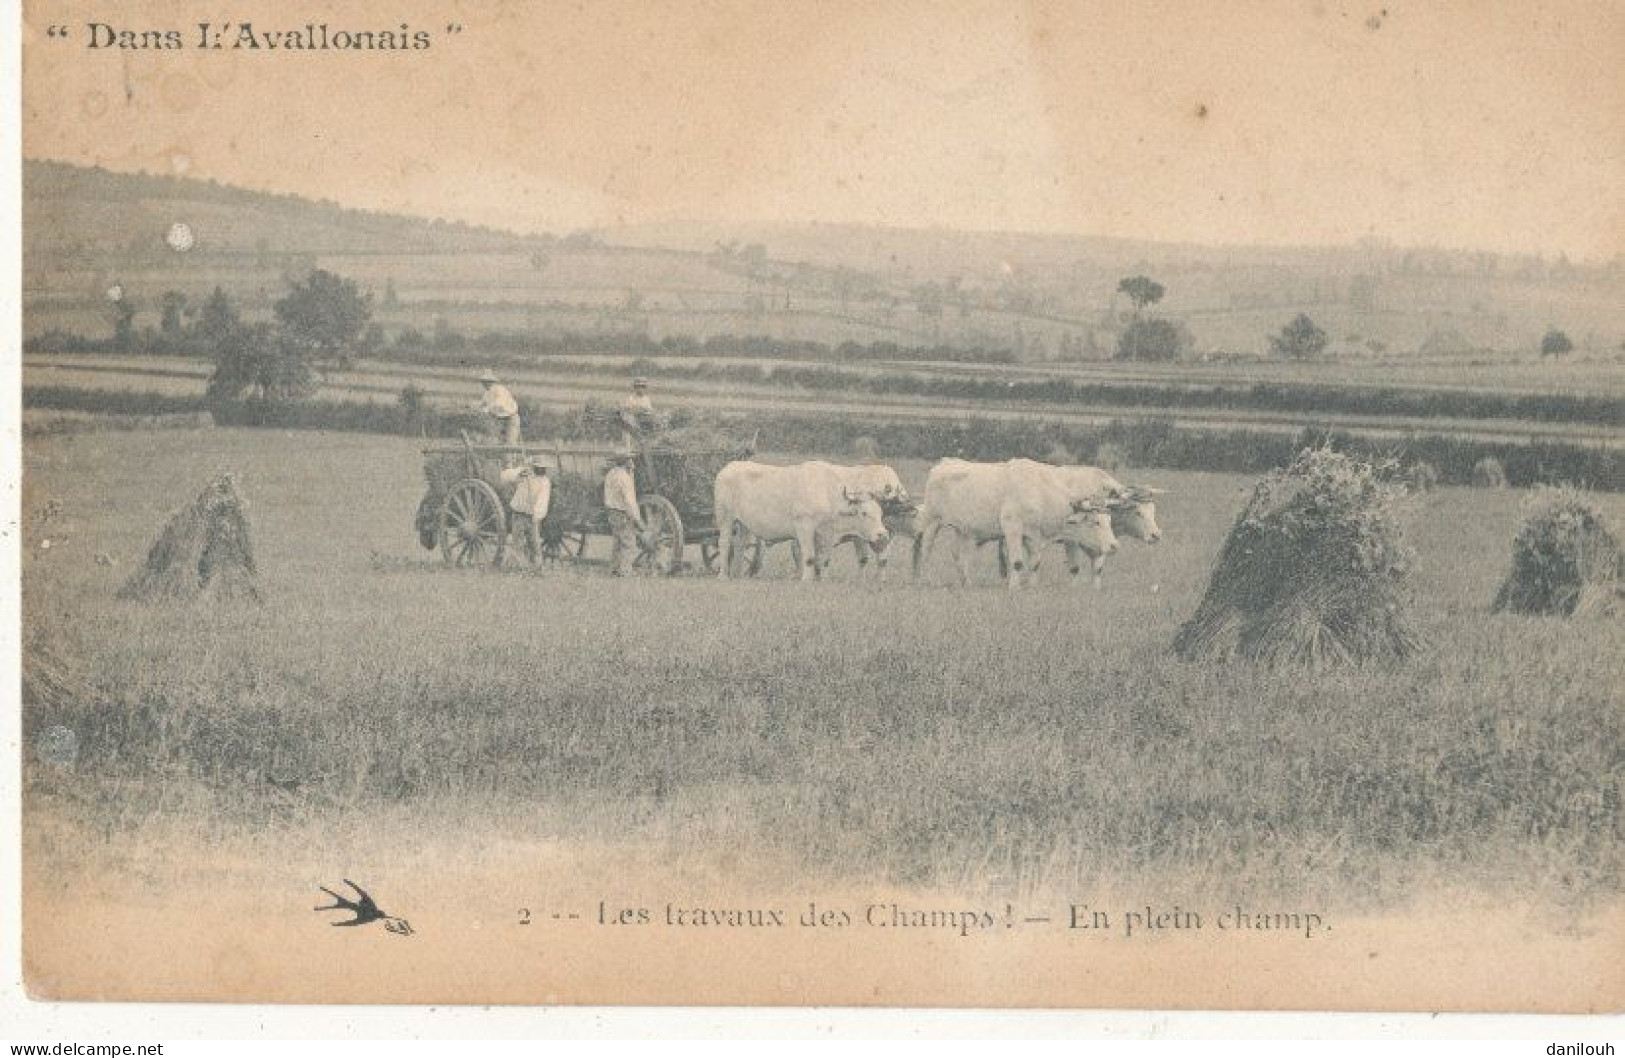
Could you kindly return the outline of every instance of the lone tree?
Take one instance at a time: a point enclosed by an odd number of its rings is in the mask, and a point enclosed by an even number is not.
[[[196,333],[216,363],[207,394],[211,403],[231,402],[247,395],[254,403],[269,406],[290,404],[311,395],[319,385],[323,367],[344,364],[363,347],[359,340],[371,317],[370,297],[359,293],[354,282],[318,269],[273,305],[278,324],[244,324],[224,292],[217,288],[200,310]]]
[[[1116,358],[1121,360],[1170,361],[1181,359],[1190,349],[1194,343],[1191,333],[1182,323],[1162,318],[1150,318],[1133,320],[1119,337]]]
[[[133,348],[135,337],[135,307],[131,299],[121,285],[116,285],[108,291],[109,309],[113,327],[112,348],[119,352],[128,352]]]
[[[1134,304],[1136,316],[1144,309],[1160,301],[1164,295],[1166,288],[1143,274],[1121,279],[1116,291],[1127,295]]]
[[[1553,328],[1547,331],[1542,340],[1540,350],[1542,358],[1549,356],[1560,357],[1573,351],[1574,347],[1572,341],[1563,331]]]
[[[209,352],[213,353],[225,336],[241,326],[241,319],[230,299],[221,287],[217,286],[199,309],[194,326],[194,335]]]
[[[1318,357],[1325,349],[1328,343],[1328,337],[1325,331],[1319,327],[1305,314],[1300,313],[1275,336],[1270,339],[1272,352],[1278,356],[1296,359],[1312,359]]]
[[[187,299],[184,293],[173,290],[166,290],[161,297],[161,317],[160,330],[166,342],[173,343],[179,342],[184,336]]]
[[[319,269],[311,272],[304,282],[293,287],[289,294],[275,303],[274,311],[285,339],[293,346],[304,351],[314,364],[336,362],[342,366],[348,362],[358,339],[371,319],[371,295],[363,295],[353,281]]]
[[[280,406],[297,402],[314,393],[320,382],[320,374],[306,352],[269,324],[239,325],[218,338],[212,350],[216,368],[208,383],[207,399],[212,404],[234,401],[246,396],[254,403],[266,406]]]

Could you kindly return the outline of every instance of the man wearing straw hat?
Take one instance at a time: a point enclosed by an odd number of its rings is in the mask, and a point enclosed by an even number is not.
[[[627,450],[615,454],[611,459],[611,465],[604,482],[603,499],[613,539],[613,549],[611,559],[611,575],[624,577],[639,552],[638,536],[646,530],[638,505],[634,478],[632,473],[633,455]]]
[[[521,444],[521,429],[518,405],[510,391],[490,372],[486,372],[479,378],[485,390],[479,407],[481,412],[491,417],[495,434],[501,444],[516,446]]]
[[[551,496],[551,482],[548,465],[542,458],[533,457],[526,466],[504,470],[500,476],[504,485],[513,485],[513,492],[509,501],[508,533],[523,532],[527,557],[534,566],[540,554],[540,525],[549,512]]]
[[[620,417],[623,425],[622,446],[630,449],[635,438],[640,436],[652,425],[654,410],[648,392],[648,380],[643,377],[635,377],[632,382],[632,390],[621,406]]]

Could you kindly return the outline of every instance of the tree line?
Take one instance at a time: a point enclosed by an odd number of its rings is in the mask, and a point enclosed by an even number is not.
[[[211,402],[245,399],[264,404],[285,404],[305,399],[315,393],[325,370],[345,367],[354,360],[387,355],[409,361],[468,352],[533,358],[557,354],[594,354],[676,357],[741,357],[835,362],[910,361],[1008,363],[1018,359],[1013,351],[901,345],[892,342],[838,343],[732,335],[653,338],[643,332],[539,335],[521,331],[491,331],[472,339],[439,318],[428,334],[409,326],[399,329],[391,341],[372,319],[373,297],[349,279],[315,268],[273,304],[273,320],[249,323],[220,286],[194,310],[183,293],[171,290],[161,295],[159,328],[137,331],[135,304],[117,285],[109,292],[113,335],[105,344],[54,331],[24,343],[27,352],[92,351],[181,353],[206,357],[216,365],[208,387]],[[1167,292],[1162,284],[1146,275],[1123,277],[1116,290],[1133,304],[1133,317],[1119,336],[1114,356],[1119,360],[1172,362],[1187,358],[1194,343],[1186,324],[1157,315],[1153,310]],[[1309,362],[1321,358],[1329,345],[1328,333],[1302,312],[1269,339],[1275,357]],[[1565,333],[1552,327],[1540,342],[1541,358],[1566,356],[1575,346]]]

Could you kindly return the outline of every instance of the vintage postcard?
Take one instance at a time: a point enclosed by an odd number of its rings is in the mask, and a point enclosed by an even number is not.
[[[28,2],[22,8],[20,845],[23,974],[36,1000],[1614,1012],[1624,1004],[1625,540],[1625,7],[1613,2],[731,2]]]

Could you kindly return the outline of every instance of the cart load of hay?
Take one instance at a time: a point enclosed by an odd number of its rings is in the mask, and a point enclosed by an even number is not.
[[[666,430],[644,442],[634,461],[635,484],[639,495],[657,493],[669,500],[685,519],[709,514],[712,508],[715,476],[729,462],[754,454],[754,440],[742,440],[710,425],[696,425]],[[558,526],[579,527],[591,524],[602,508],[603,479],[608,468],[607,457],[602,465],[596,465],[590,474],[577,465],[555,473],[548,520]],[[511,487],[502,487],[499,491],[505,499]]]
[[[1349,664],[1400,661],[1418,649],[1420,639],[1410,619],[1407,580],[1413,553],[1405,542],[1395,513],[1403,490],[1385,480],[1385,471],[1326,448],[1304,450],[1293,463],[1262,478],[1222,547],[1206,595],[1174,640],[1175,653],[1190,660],[1238,658],[1265,663]]]
[[[632,410],[617,404],[606,403],[595,398],[588,398],[579,415],[579,431],[582,438],[590,440],[619,440],[628,435],[640,438],[652,437],[670,428],[674,417],[668,412],[644,409]]]
[[[713,508],[715,479],[718,473],[730,462],[751,457],[755,450],[755,439],[743,440],[708,425],[695,425],[666,431],[645,446],[645,456],[636,469],[639,492],[652,491],[663,495],[687,518],[697,515],[709,515]]]
[[[437,545],[437,530],[440,507],[448,494],[463,480],[472,474],[483,480],[502,496],[504,490],[499,476],[505,462],[501,459],[473,459],[468,448],[459,449],[450,447],[424,451],[423,467],[427,489],[416,511],[414,525],[422,548],[433,550]]]
[[[1525,501],[1526,519],[1513,543],[1512,566],[1494,601],[1494,611],[1533,615],[1582,616],[1625,611],[1625,554],[1586,491],[1569,486],[1539,488]]]
[[[423,468],[429,497],[441,498],[452,491],[459,482],[472,476],[482,479],[494,489],[501,489],[500,475],[508,461],[500,455],[474,458],[468,448],[446,447],[424,451]]]
[[[543,528],[544,539],[598,527],[602,517],[602,490],[610,455],[622,449],[621,444],[601,445],[580,441],[541,443],[522,450],[472,446],[426,449],[423,464],[427,488],[416,513],[415,526],[421,545],[429,550],[437,546],[437,527],[442,501],[471,475],[485,482],[505,507],[516,483],[503,480],[503,470],[523,460],[523,451],[554,466],[549,513]],[[685,521],[701,525],[710,519],[715,475],[730,461],[751,456],[755,449],[755,439],[743,440],[709,424],[695,424],[662,430],[637,442],[633,467],[639,495],[657,494],[669,500]]]

